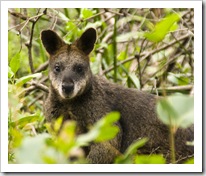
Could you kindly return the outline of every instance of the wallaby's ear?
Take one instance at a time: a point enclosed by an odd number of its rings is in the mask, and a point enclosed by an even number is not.
[[[76,42],[77,43],[75,43],[77,47],[81,50],[87,55],[93,50],[95,42],[96,42],[96,38],[97,38],[96,34],[96,30],[94,28],[90,28],[86,30]]]
[[[65,45],[65,43],[54,31],[50,30],[45,30],[41,32],[41,39],[44,46],[47,51],[50,55],[54,55],[61,47]]]

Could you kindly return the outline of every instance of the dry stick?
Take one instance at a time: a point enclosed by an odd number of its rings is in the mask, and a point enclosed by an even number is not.
[[[44,91],[48,93],[49,91],[48,87],[40,83],[38,83],[34,81],[30,84],[32,85],[39,89]]]
[[[152,52],[146,53],[148,54],[144,53],[140,54],[140,57],[142,57],[140,60],[140,62],[146,59],[150,56],[160,51],[168,48],[180,41],[181,41],[191,36],[191,34],[187,34],[181,37],[176,40],[174,40],[166,45],[151,51]],[[117,66],[119,66],[123,64],[133,60],[136,59],[134,56],[132,56],[127,59],[118,63],[117,62]],[[112,69],[113,71],[113,67],[112,67],[108,68],[109,69],[103,71],[103,74],[105,74],[111,71]]]
[[[35,22],[35,19],[32,19],[36,17],[36,16],[31,18],[27,17],[27,16],[17,12],[13,12],[9,10],[8,11],[10,14],[23,20],[29,20],[31,22]]]
[[[9,11],[10,14],[23,20],[26,20],[21,23],[8,29],[9,32],[11,29],[17,28],[23,24],[24,24],[19,31],[20,33],[26,25],[24,23],[28,24],[26,23],[31,22],[31,23],[35,22],[35,18],[41,17],[41,16],[45,14],[45,12],[42,13],[35,16],[29,17],[26,16],[20,13],[13,12]]]
[[[141,90],[143,86],[142,83],[142,77],[141,70],[140,59],[140,55],[142,51],[143,46],[146,39],[144,39],[141,44],[140,49],[140,50],[139,54],[136,54],[135,56],[137,60],[138,64],[139,77],[140,83],[140,90]]]
[[[42,83],[46,82],[48,79],[48,77],[45,77],[41,79],[38,83],[34,81],[29,83],[31,84],[31,86],[23,90],[22,93],[25,93],[23,94],[27,95],[31,92],[37,88],[47,93],[49,93],[49,91],[48,87],[43,84]]]
[[[46,70],[48,66],[49,62],[50,61],[47,61],[45,62],[36,69],[35,72],[36,73]]]
[[[179,53],[173,57],[174,58],[170,60],[166,63],[159,69],[151,75],[150,78],[147,79],[144,83],[145,85],[150,79],[152,77],[153,77],[160,71],[168,65],[177,59],[183,52],[181,52]]]
[[[44,95],[43,93],[39,95],[28,104],[28,107],[32,106],[34,103],[41,99]]]
[[[36,23],[41,17],[42,16],[45,14],[46,14],[47,10],[46,8],[40,15],[37,15],[37,16],[33,23],[32,24],[30,38],[29,43],[25,43],[25,45],[26,45],[28,49],[29,61],[29,65],[32,73],[33,73],[35,72],[33,64],[32,53],[32,43],[34,31],[34,28]]]
[[[162,90],[164,90],[169,93],[172,92],[178,92],[176,91],[181,92],[188,91],[188,92],[192,90],[193,89],[193,85],[186,85],[184,86],[177,86],[162,88],[157,88],[157,91],[160,93],[164,91]],[[154,93],[155,91],[156,90],[152,90],[152,92],[151,92],[151,88],[143,88],[143,91],[149,92]]]

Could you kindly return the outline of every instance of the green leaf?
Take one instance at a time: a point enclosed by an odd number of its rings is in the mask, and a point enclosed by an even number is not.
[[[159,100],[157,104],[157,110],[158,116],[161,121],[167,125],[177,128],[179,127],[186,128],[193,124],[194,122],[194,98],[193,96],[183,95],[175,95],[167,97],[166,97]]]
[[[36,74],[32,74],[27,76],[21,77],[21,78],[17,80],[16,85],[16,86],[20,86],[19,87],[26,83],[27,82],[34,78],[40,77],[42,74],[40,73],[34,73]]]
[[[164,159],[163,155],[160,155],[155,154],[151,155],[137,155],[135,158],[135,164],[165,164],[166,162],[165,157]]]
[[[38,114],[34,114],[32,115],[31,115],[23,117],[20,119],[13,122],[11,122],[11,124],[14,128],[14,126],[19,126],[19,128],[23,128],[25,126],[30,123],[36,122],[40,120],[39,117],[39,115]]]
[[[17,53],[11,60],[9,66],[10,64],[10,67],[13,73],[14,73],[15,75],[18,70],[20,66],[20,53]]]
[[[8,78],[12,78],[14,75],[14,74],[10,67],[8,65]]]
[[[41,157],[47,150],[47,149],[46,145],[45,140],[49,138],[49,135],[45,133],[40,135],[38,135],[34,137],[28,137],[24,138],[20,147],[16,149],[15,154],[16,158],[16,162],[18,163],[25,164],[39,164],[44,163],[43,159]]]
[[[180,20],[180,16],[178,14],[174,13],[172,14],[171,14],[166,17],[156,24],[153,31],[151,32],[145,32],[144,36],[149,40],[153,42],[156,42],[157,43],[163,40],[168,32],[170,32],[171,28],[173,30],[177,27],[173,27],[174,24]]]
[[[194,157],[189,159],[185,162],[183,163],[185,164],[194,164]]]
[[[136,88],[140,89],[140,82],[138,78],[134,72],[130,73],[129,72],[129,77],[134,84]]]
[[[132,143],[127,149],[124,154],[124,155],[119,156],[115,159],[115,163],[118,164],[132,164],[134,162],[133,159],[133,155],[137,154],[137,152],[138,148],[139,148],[145,145],[145,143],[149,140],[146,138],[142,138],[144,139],[140,139]]]
[[[142,138],[144,139],[140,139],[130,145],[125,152],[124,156],[125,154],[125,158],[126,157],[133,154],[137,152],[137,149],[145,145],[145,143],[149,140],[146,138]]]
[[[172,83],[178,85],[187,85],[190,83],[190,79],[188,76],[187,78],[185,74],[179,74],[169,73],[168,77],[166,78]]]
[[[118,112],[111,112],[98,121],[92,128],[88,133],[80,135],[77,139],[78,146],[79,145],[86,145],[90,142],[93,141],[97,142],[101,142],[112,139],[116,136],[119,131],[118,125],[113,124],[118,121],[120,117],[120,113]]]
[[[121,51],[119,55],[118,54],[117,59],[120,61],[125,60],[126,56],[127,58],[127,53],[125,51]]]
[[[91,10],[86,8],[82,8],[81,11],[80,17],[84,19],[88,18],[92,16],[94,11]]]

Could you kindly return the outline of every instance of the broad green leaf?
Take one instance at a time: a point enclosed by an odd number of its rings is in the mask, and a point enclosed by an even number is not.
[[[49,134],[54,135],[58,134],[59,131],[61,126],[62,126],[63,118],[61,115],[59,118],[55,119],[55,121],[53,121],[50,123],[51,122],[45,123],[45,126],[47,130],[49,133]]]
[[[130,164],[134,163],[133,158],[134,155],[138,153],[137,152],[138,148],[139,148],[145,145],[145,143],[149,140],[146,138],[142,138],[144,139],[140,139],[135,142],[132,143],[127,149],[123,155],[119,156],[115,159],[115,163],[118,164]]]
[[[160,155],[155,154],[151,155],[137,155],[135,158],[135,164],[165,164],[166,162],[165,157],[164,159],[163,155]]]
[[[95,142],[101,142],[112,139],[116,136],[119,131],[119,128],[116,126],[113,126],[109,127],[104,127],[106,128],[102,127],[100,130],[100,132],[95,140]]]
[[[21,77],[21,78],[17,80],[16,85],[17,86],[21,86],[27,82],[34,78],[40,77],[42,74],[40,73],[34,73],[36,74],[32,74],[27,76]]]
[[[98,121],[92,128],[88,133],[80,135],[77,139],[77,140],[78,145],[87,145],[89,142],[93,141],[97,142],[101,142],[112,139],[116,136],[119,131],[119,128],[114,123],[118,121],[120,117],[120,113],[118,112],[111,112]]]
[[[145,143],[149,140],[147,138],[143,138],[141,139],[140,139],[130,145],[125,152],[124,156],[125,154],[125,158],[126,157],[133,154],[137,152],[137,149],[145,145]]]
[[[19,128],[22,128],[28,124],[39,121],[40,119],[39,120],[39,115],[35,114],[31,115],[23,117],[20,119],[13,122],[11,122],[11,124],[14,128],[14,126],[19,126]]]
[[[188,77],[183,74],[179,74],[169,73],[168,77],[166,78],[172,83],[178,85],[188,85],[190,82],[191,81],[189,77]]]
[[[167,125],[177,128],[179,127],[183,128],[187,128],[188,127],[194,123],[194,97],[186,95],[174,95],[172,96],[166,97],[159,100],[157,104],[157,110],[158,116],[162,122],[166,124]]]
[[[171,31],[172,30],[170,29],[175,30],[173,29],[177,27],[173,27],[174,24],[180,20],[180,16],[178,14],[174,13],[172,14],[171,14],[166,17],[160,21],[156,24],[153,31],[151,32],[145,32],[144,36],[149,40],[153,42],[156,42],[157,43],[163,40],[167,33]]]
[[[55,146],[62,152],[66,155],[68,154],[68,153],[74,145],[75,141],[75,139],[76,133],[75,135],[76,129],[76,123],[73,121],[68,121],[64,122],[63,126],[60,131],[61,132],[56,134],[58,134],[57,138],[55,142]]]
[[[134,72],[130,73],[129,72],[129,77],[134,84],[136,88],[140,89],[140,82],[138,78]]]
[[[119,55],[117,56],[117,60],[121,61],[124,60],[125,60],[125,59],[127,55],[127,53],[125,51],[121,51]]]
[[[185,164],[194,164],[194,157],[189,159],[185,162],[183,163]]]
[[[20,66],[20,53],[17,53],[11,60],[9,65],[13,73],[14,73],[15,75],[18,70]]]
[[[44,162],[42,158],[40,157],[47,151],[47,147],[45,141],[45,140],[49,138],[49,135],[45,133],[44,134],[40,134],[34,137],[27,137],[22,140],[22,143],[20,147],[16,149],[15,154],[16,158],[16,162],[18,163],[25,164],[43,164]]]
[[[8,66],[8,78],[12,78],[14,76],[14,72],[10,69],[12,68]]]
[[[94,11],[91,10],[86,8],[82,8],[81,11],[80,17],[84,19],[88,18],[92,16]]]

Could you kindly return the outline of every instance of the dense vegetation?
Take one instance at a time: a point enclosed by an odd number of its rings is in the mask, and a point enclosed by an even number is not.
[[[91,67],[94,74],[104,76],[111,81],[124,86],[137,88],[137,89],[150,92],[165,97],[157,104],[157,111],[160,118],[171,129],[171,135],[174,136],[177,128],[185,128],[189,126],[193,123],[193,88],[194,79],[193,72],[194,38],[193,34],[194,30],[194,13],[193,9],[9,9],[9,23],[8,40],[9,44],[8,53],[8,82],[9,88],[8,93],[9,99],[8,130],[9,134],[8,145],[9,152],[8,157],[9,163],[86,163],[85,157],[81,147],[92,141],[99,142],[113,138],[118,132],[118,128],[111,124],[120,118],[117,112],[109,114],[96,123],[87,134],[76,136],[76,124],[73,120],[65,123],[59,132],[62,120],[61,117],[52,124],[46,122],[43,113],[43,103],[48,92],[48,56],[43,48],[40,38],[41,30],[50,28],[56,31],[68,43],[73,42],[87,27],[93,27],[97,29],[98,35],[98,39],[94,50],[91,55]],[[115,163],[165,163],[165,158],[161,155],[137,155],[136,151],[148,141],[144,138],[130,146],[126,152],[116,159]],[[174,145],[171,143],[171,149],[172,163],[177,162],[174,156],[175,150]],[[188,163],[194,163],[191,159]]]

